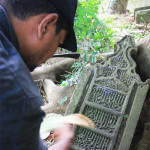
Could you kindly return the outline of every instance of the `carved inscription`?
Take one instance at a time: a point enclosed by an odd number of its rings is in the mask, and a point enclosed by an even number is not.
[[[137,78],[133,76],[129,76],[127,73],[127,70],[123,70],[119,69],[118,68],[116,78],[118,79],[124,84],[128,86],[132,85],[135,81],[136,79]]]
[[[84,115],[89,117],[95,124],[95,127],[99,129],[109,133],[113,133],[115,129],[115,126],[117,122],[118,118],[119,117],[110,113],[105,112],[101,110],[99,110],[93,107],[87,106],[86,106],[83,113]]]
[[[95,102],[93,103],[99,104],[105,107],[113,109],[117,111],[121,111],[126,97],[126,95],[118,92],[116,92],[112,90],[110,90],[106,88],[97,86],[98,85],[94,85],[91,93],[89,99],[90,102]]]
[[[114,72],[116,69],[114,67],[110,66],[104,67],[100,66],[98,67],[97,68],[97,78],[101,76],[105,77],[112,76]]]
[[[84,150],[107,150],[110,144],[111,139],[110,141],[110,139],[99,134],[91,131],[87,129],[81,127],[77,127],[75,141],[75,145],[77,145],[77,146],[82,148]]]
[[[127,68],[128,66],[128,65],[124,57],[123,53],[120,54],[120,55],[112,59],[111,62],[112,65],[115,66],[122,68]]]
[[[131,59],[131,54],[135,56],[137,49],[135,45],[134,38],[130,36],[126,36],[115,45],[116,53],[106,57],[105,61],[92,67],[88,67],[81,79],[87,79],[88,81],[78,85],[78,89],[76,89],[73,99],[71,100],[69,113],[81,113],[90,118],[94,122],[95,126],[90,128],[76,127],[75,130],[75,139],[71,149],[75,150],[79,149],[82,150],[125,150],[129,149],[130,143],[132,140],[132,135],[133,135],[144,100],[142,96],[144,97],[148,89],[148,81],[144,82],[141,81],[139,76],[136,72],[136,64],[132,58]],[[126,112],[128,119],[123,118]],[[80,87],[84,87],[84,89]],[[74,109],[74,105],[76,108]]]
[[[128,91],[128,86],[124,85],[126,84],[120,84],[122,83],[118,81],[113,79],[102,79],[100,80],[96,80],[95,83],[102,86],[102,87],[106,87],[111,88],[117,90],[119,90],[125,93],[129,92]]]

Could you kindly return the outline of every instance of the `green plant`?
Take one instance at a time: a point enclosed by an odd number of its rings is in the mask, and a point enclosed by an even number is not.
[[[94,64],[97,62],[97,59],[101,59],[99,55],[99,53],[106,52],[108,52],[111,48],[113,44],[112,38],[111,37],[113,33],[111,29],[107,27],[107,26],[104,20],[100,19],[99,19],[98,15],[99,5],[101,4],[101,0],[79,0],[77,11],[75,18],[75,31],[77,39],[78,45],[78,50],[77,50],[81,55],[81,59],[80,61],[75,63],[72,67],[74,68],[71,74],[64,75],[66,79],[66,80],[61,82],[60,86],[66,86],[74,84],[77,84],[78,78],[82,71],[83,67],[89,63]],[[110,20],[109,23],[111,22]]]
[[[99,0],[79,0],[79,2],[75,19],[75,32],[77,37],[78,45],[78,52],[83,53],[83,48],[87,48],[89,53],[93,51],[102,52],[104,52],[108,51],[108,48],[112,43],[111,37],[113,32],[112,31],[110,28],[108,28],[105,22],[97,17],[98,13],[99,6],[101,3],[101,1]]]
[[[80,75],[83,68],[86,64],[86,62],[82,61],[81,62],[77,62],[72,65],[72,68],[74,68],[72,72],[70,73],[68,73],[64,75],[61,75],[66,78],[66,80],[62,80],[61,84],[59,85],[62,86],[72,86],[72,84],[77,84],[79,75]]]
[[[129,116],[126,114],[123,116],[125,119],[128,119]]]

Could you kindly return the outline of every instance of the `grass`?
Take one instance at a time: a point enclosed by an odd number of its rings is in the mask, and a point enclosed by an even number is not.
[[[134,36],[136,42],[140,40],[142,38],[150,34],[150,31],[144,31],[144,27],[143,29],[138,29],[138,24],[137,26],[134,20],[134,9],[140,7],[148,6],[149,4],[148,0],[129,0],[127,9],[128,11],[128,13],[124,14],[119,14],[111,15],[106,13],[110,0],[102,0],[102,6],[101,4],[100,9],[99,18],[100,18],[104,19],[109,27],[114,31],[113,37],[115,42],[117,41],[124,36],[128,34]]]

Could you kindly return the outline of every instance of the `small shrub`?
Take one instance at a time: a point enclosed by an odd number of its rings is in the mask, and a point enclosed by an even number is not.
[[[84,66],[88,63],[94,64],[97,62],[97,58],[101,59],[97,57],[99,53],[106,52],[113,48],[111,48],[113,44],[112,38],[111,38],[113,33],[111,29],[107,27],[106,22],[101,19],[97,18],[99,7],[102,1],[98,0],[79,0],[78,6],[75,18],[75,27],[74,29],[76,34],[78,45],[78,51],[81,55],[81,59],[80,61],[75,63],[72,67],[74,68],[72,74],[69,74],[65,75],[66,80],[61,83],[61,86],[65,86],[75,84],[73,83],[77,84],[78,78]]]
[[[97,17],[99,8],[99,6],[101,3],[101,1],[99,0],[79,0],[77,11],[75,19],[75,32],[77,37],[78,45],[78,52],[83,53],[85,53],[81,50],[86,47],[86,48],[89,53],[95,51],[99,53],[102,52],[106,52],[108,51],[110,46],[112,46],[112,41],[111,37],[113,32],[112,31],[110,28],[108,28],[105,22]]]

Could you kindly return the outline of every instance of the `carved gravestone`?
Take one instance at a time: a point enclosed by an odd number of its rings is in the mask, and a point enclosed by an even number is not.
[[[73,94],[73,96],[67,109],[66,114],[67,115],[74,113],[80,113],[85,115],[91,119],[95,123],[95,127],[87,129],[82,127],[75,127],[75,139],[72,145],[72,150],[128,150],[131,142],[142,107],[149,85],[149,80],[142,82],[139,75],[136,72],[136,65],[134,61],[131,56],[136,56],[137,49],[134,41],[133,37],[129,36],[125,36],[122,40],[116,43],[115,48],[117,51],[113,54],[107,57],[102,63],[98,64],[93,67],[85,68],[81,76],[78,84]]]

